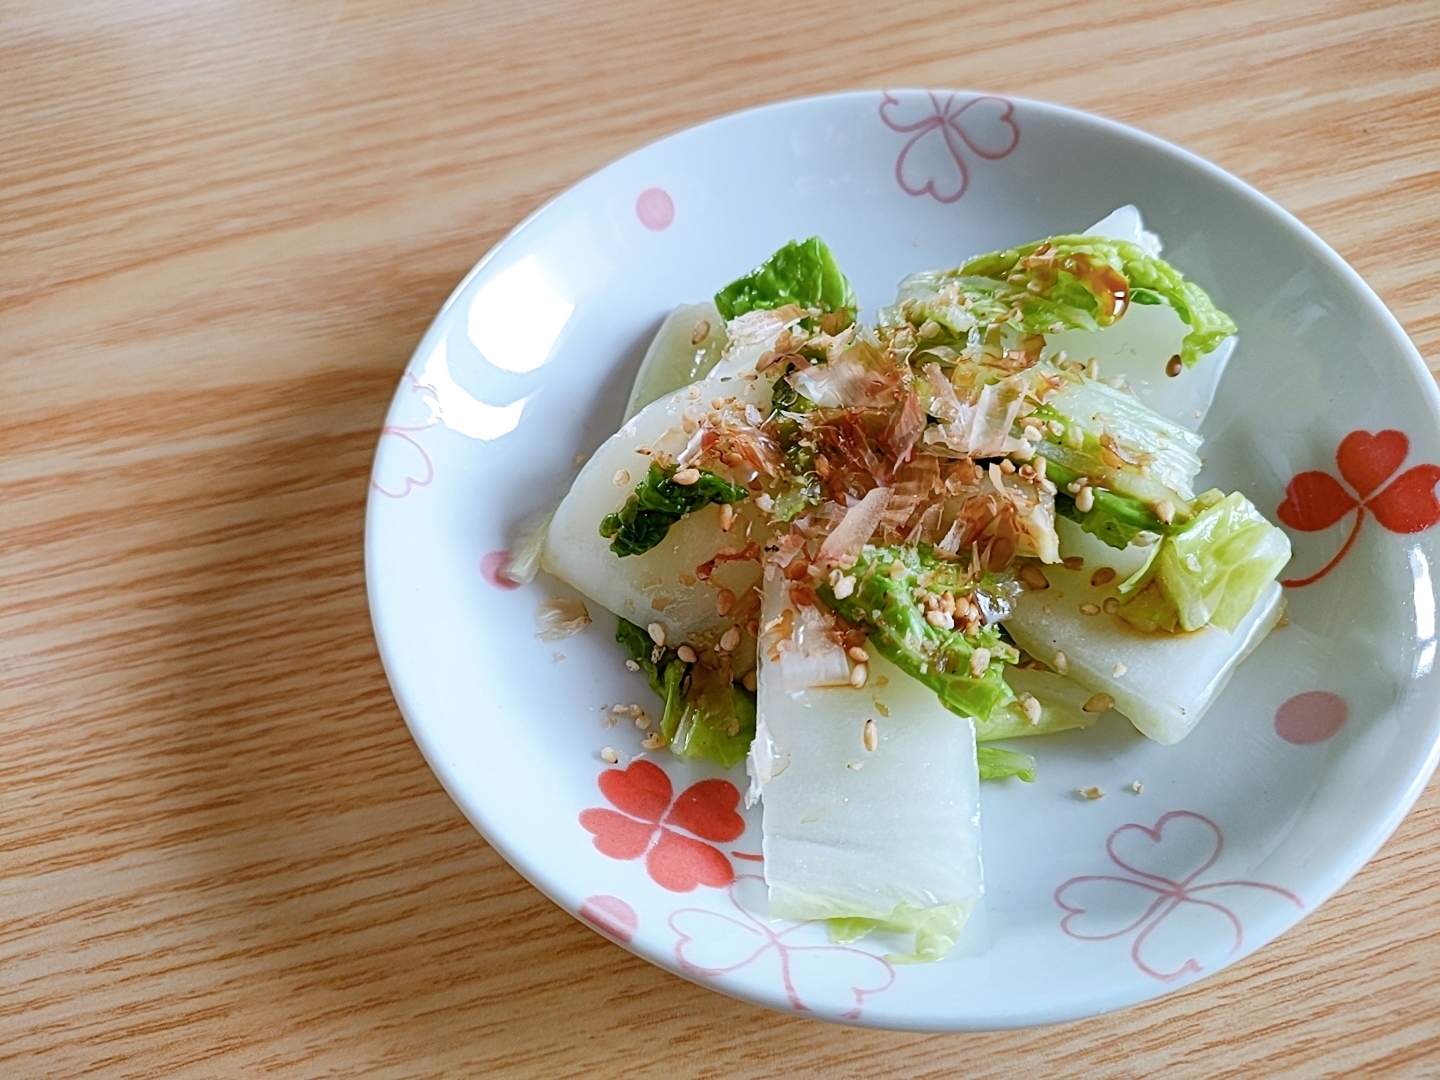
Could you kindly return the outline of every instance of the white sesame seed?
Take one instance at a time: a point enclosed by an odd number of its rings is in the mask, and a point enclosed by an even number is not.
[[[868,752],[874,752],[878,746],[878,730],[875,719],[871,718],[866,720],[863,730],[863,745]]]
[[[733,525],[735,518],[735,511],[733,505],[726,503],[721,505],[719,512],[719,524],[722,532],[728,532]]]
[[[755,692],[757,687],[757,678],[755,670],[751,670],[745,674],[742,680],[742,685],[751,692]]]
[[[1105,598],[1102,604],[1102,609],[1109,614],[1113,614],[1118,611],[1119,605],[1119,600],[1114,596]]]
[[[864,687],[868,679],[868,664],[864,663],[858,663],[851,669],[850,676],[850,685],[854,688],[859,689]]]
[[[1092,786],[1086,788],[1078,789],[1076,793],[1079,797],[1088,800],[1096,800],[1104,796],[1104,791],[1096,786]]]
[[[1106,712],[1114,707],[1114,700],[1111,695],[1104,693],[1098,693],[1091,696],[1083,705],[1083,711],[1090,713]]]
[[[701,319],[694,325],[690,338],[691,344],[697,346],[709,335],[711,328],[709,321],[705,319]]]
[[[1112,677],[1118,678],[1124,675],[1128,669],[1124,663],[1117,661],[1112,668]]]
[[[683,644],[677,650],[677,655],[680,660],[686,663],[695,663],[698,658],[693,648],[687,644]]]
[[[1138,780],[1134,780],[1130,786],[1132,792],[1138,795],[1144,792],[1143,784]]]
[[[699,470],[693,467],[690,467],[677,471],[673,477],[674,482],[682,486],[691,486],[698,482],[700,475]]]
[[[652,731],[647,734],[641,743],[642,748],[646,750],[654,750],[659,749],[666,745],[666,741],[663,735],[657,731]]]
[[[1094,507],[1094,490],[1088,485],[1083,485],[1075,495],[1075,505],[1077,510],[1083,513],[1089,512]]]
[[[600,753],[601,759],[608,764],[617,764],[619,759],[617,753],[614,748],[607,746],[602,749]]]
[[[837,581],[833,588],[833,593],[837,600],[842,600],[852,595],[856,584],[855,576],[843,575]]]
[[[847,651],[847,656],[852,660],[858,663],[868,663],[870,658],[868,652],[863,648],[859,646],[851,646]]]
[[[1162,523],[1167,525],[1172,523],[1176,509],[1173,503],[1168,500],[1162,500],[1155,505],[1154,509],[1156,516]]]
[[[651,726],[652,720],[648,715],[642,712],[639,716],[635,717],[633,721],[636,728],[642,730],[646,730]]]
[[[1054,653],[1051,666],[1058,674],[1065,675],[1068,671],[1068,660],[1063,651],[1058,650]]]
[[[734,593],[728,589],[722,587],[717,594],[716,599],[716,606],[717,614],[721,616],[727,615],[733,608],[736,602],[736,597]]]
[[[654,643],[658,646],[664,646],[666,637],[664,627],[657,622],[653,622],[648,625],[647,630],[649,636]]]
[[[640,670],[640,665],[635,659],[627,659],[625,662],[625,667],[630,671],[635,672]]]
[[[1079,610],[1081,614],[1094,616],[1100,613],[1100,607],[1096,604],[1087,602],[1079,605]]]
[[[1030,724],[1037,725],[1042,718],[1043,710],[1040,702],[1032,694],[1022,693],[1018,699],[1021,708]]]
[[[616,486],[627,486],[631,481],[631,476],[628,470],[620,469],[614,474],[613,481]]]
[[[969,670],[972,678],[981,678],[987,670],[991,661],[991,653],[989,649],[984,647],[979,647],[972,652],[969,663]]]
[[[741,634],[741,629],[737,626],[730,626],[722,635],[718,644],[720,651],[727,653],[732,652],[737,648],[740,642]]]
[[[1111,583],[1117,576],[1116,572],[1113,567],[1102,566],[1093,573],[1090,579],[1090,584],[1094,587],[1103,587]]]

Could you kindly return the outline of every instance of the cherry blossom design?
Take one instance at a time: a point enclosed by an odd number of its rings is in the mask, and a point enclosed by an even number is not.
[[[1399,534],[1414,534],[1430,528],[1440,521],[1440,504],[1433,489],[1440,480],[1440,466],[1425,463],[1413,466],[1385,485],[1402,465],[1409,451],[1409,439],[1400,431],[1387,429],[1374,434],[1361,430],[1353,431],[1341,441],[1336,456],[1338,471],[1349,488],[1325,471],[1305,471],[1292,478],[1276,514],[1284,525],[1301,532],[1318,532],[1338,523],[1348,512],[1355,511],[1354,525],[1337,554],[1318,571],[1306,577],[1281,581],[1285,587],[1298,588],[1312,584],[1329,574],[1352,548],[1368,510],[1385,529]]]
[[[1126,823],[1111,833],[1106,843],[1107,856],[1124,874],[1083,875],[1069,879],[1056,889],[1053,899],[1064,912],[1060,930],[1077,940],[1102,941],[1135,935],[1129,955],[1141,972],[1162,982],[1172,982],[1205,970],[1192,951],[1195,943],[1229,937],[1232,955],[1243,946],[1243,926],[1237,914],[1219,900],[1225,896],[1256,890],[1272,894],[1303,910],[1301,898],[1283,888],[1262,882],[1235,879],[1201,883],[1199,879],[1217,862],[1224,844],[1220,828],[1206,816],[1186,810],[1166,812],[1153,827]]]
[[[929,195],[945,205],[957,201],[968,189],[969,179],[966,151],[991,162],[1003,158],[1017,148],[1020,136],[1013,103],[1002,97],[987,95],[962,100],[954,93],[943,96],[934,92],[900,98],[886,91],[879,109],[881,121],[895,132],[911,135],[896,158],[895,175],[900,188],[912,196]]]
[[[725,843],[739,838],[746,825],[736,810],[740,791],[727,780],[707,779],[692,785],[674,799],[670,778],[654,763],[637,759],[625,769],[607,769],[597,780],[601,791],[616,809],[592,808],[580,812],[579,824],[593,835],[595,848],[612,859],[631,860],[644,857],[647,873],[659,885],[673,892],[690,892],[700,884],[718,888],[732,884],[735,875],[727,855],[706,841]]]
[[[754,915],[741,903],[736,890],[745,886],[763,889],[763,877],[748,874],[738,876],[727,892],[735,915],[699,908],[685,908],[674,911],[667,922],[677,936],[674,953],[678,965],[688,974],[716,978],[757,963],[769,965],[782,986],[791,1007],[797,1011],[837,1012],[844,1019],[859,1019],[868,996],[887,990],[895,981],[895,968],[884,958],[852,946],[829,943],[797,944],[792,939],[802,933],[816,934],[815,924],[796,923],[778,931]]]
[[[387,425],[382,427],[380,442],[382,449],[389,448],[387,453],[377,455],[377,465],[384,457],[388,475],[382,477],[379,468],[372,474],[370,484],[375,491],[388,498],[399,499],[407,497],[414,489],[428,486],[435,477],[433,462],[422,444],[415,438],[415,434],[434,426],[439,420],[433,415],[427,422],[411,425]],[[407,372],[404,377],[413,393],[422,394],[425,389],[411,373]]]

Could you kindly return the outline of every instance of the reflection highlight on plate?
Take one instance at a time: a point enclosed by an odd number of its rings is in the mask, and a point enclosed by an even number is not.
[[[445,340],[441,338],[416,375],[416,385],[423,391],[434,418],[456,432],[481,441],[492,441],[510,433],[518,426],[525,407],[532,394],[503,406],[492,405],[475,398],[455,381],[450,369]]]
[[[490,364],[503,370],[518,374],[530,373],[544,364],[574,309],[574,305],[556,293],[541,270],[534,254],[526,256],[497,274],[478,289],[469,307],[467,329],[470,340]]]
[[[1412,545],[1407,553],[1414,584],[1414,593],[1417,652],[1413,675],[1418,678],[1429,673],[1433,669],[1437,646],[1435,593],[1428,560],[1423,550],[1417,545]]]

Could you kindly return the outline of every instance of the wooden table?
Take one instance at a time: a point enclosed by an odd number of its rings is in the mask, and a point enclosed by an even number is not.
[[[1440,4],[1302,0],[992,3],[806,4],[428,0],[404,4],[12,0],[0,14],[0,717],[0,1076],[47,1076],[1052,1076],[1219,1077],[1440,1074],[1440,796],[1433,784],[1381,854],[1331,902],[1260,954],[1182,993],[1114,1016],[1040,1031],[925,1037],[844,1029],[766,1012],[686,983],[627,954],[551,905],[480,840],[442,791],[407,735],[376,657],[362,583],[362,518],[369,462],[389,396],[420,333],[467,267],[538,203],[625,151],[712,115],[788,96],[859,87],[958,85],[1047,99],[1104,113],[1181,143],[1255,184],[1308,222],[1371,282],[1432,362],[1440,361]]]

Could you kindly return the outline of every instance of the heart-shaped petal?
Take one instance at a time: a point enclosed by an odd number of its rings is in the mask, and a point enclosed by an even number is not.
[[[1055,901],[1066,913],[1061,922],[1061,929],[1070,936],[1087,940],[1104,940],[1125,935],[1136,929],[1168,902],[1169,891],[1156,883],[1112,875],[1086,875],[1070,879],[1056,890]]]
[[[646,856],[646,867],[652,879],[665,889],[676,892],[690,892],[700,884],[718,888],[730,885],[734,879],[733,868],[725,855],[710,845],[662,827],[660,838]]]
[[[1014,118],[1014,104],[1000,96],[986,95],[972,98],[959,109],[950,113],[950,123],[971,150],[981,157],[991,160],[1002,158],[1012,152],[1018,144],[1020,136],[1019,128]]]
[[[1221,958],[1238,950],[1243,943],[1243,928],[1238,918],[1228,907],[1210,900],[1188,898],[1181,900],[1172,900],[1137,937],[1132,947],[1131,956],[1140,970],[1159,980],[1169,982],[1202,972],[1205,968],[1202,953]]]
[[[1330,527],[1359,504],[1329,473],[1309,471],[1296,475],[1287,486],[1286,497],[1276,511],[1282,523],[1297,531],[1312,532]]]
[[[1115,864],[1130,873],[1168,888],[1186,884],[1215,863],[1223,847],[1223,836],[1218,826],[1208,818],[1195,812],[1182,810],[1164,814],[1153,828],[1135,824],[1126,824],[1115,830],[1107,840],[1106,849]]]
[[[866,996],[888,989],[896,979],[894,967],[881,957],[854,947],[831,945],[807,946],[784,946],[787,962],[783,970],[788,994],[793,1007],[853,1019],[860,1017]]]
[[[924,92],[884,93],[879,111],[882,122],[897,132],[908,133],[940,126],[954,99],[954,94],[943,99],[934,93]]]
[[[726,842],[736,839],[744,832],[745,821],[736,811],[740,796],[735,784],[721,779],[708,779],[692,785],[678,797],[664,820],[666,824],[677,826],[695,835],[711,841]]]
[[[968,171],[963,160],[949,141],[944,127],[938,124],[914,134],[901,151],[896,163],[896,177],[900,187],[910,195],[918,196],[929,194],[942,203],[950,203],[959,199],[968,186]]]
[[[1363,431],[1353,431],[1342,440],[1337,452],[1337,463],[1342,476],[1348,481],[1362,499],[1366,498],[1398,470],[1408,452],[1408,439],[1402,432],[1395,430],[1383,430],[1375,434]]]
[[[618,860],[628,860],[637,858],[645,852],[656,829],[655,825],[639,821],[607,809],[591,808],[580,812],[579,820],[580,825],[594,836],[593,844],[601,853]]]
[[[1425,463],[1407,470],[1383,491],[1366,504],[1384,527],[1394,532],[1406,534],[1418,533],[1435,525],[1440,519],[1440,501],[1436,500],[1435,487],[1440,480],[1440,466]]]
[[[663,770],[650,761],[636,760],[625,769],[612,769],[602,772],[597,782],[601,791],[614,806],[635,818],[658,824],[670,806],[673,790],[671,782]]]
[[[435,473],[432,462],[424,448],[409,431],[387,426],[383,428],[371,483],[372,488],[382,495],[395,499],[405,498],[416,488],[425,487],[433,481]]]
[[[717,912],[698,908],[686,908],[675,911],[669,918],[669,925],[678,935],[675,950],[676,959],[689,973],[711,976],[724,974],[754,962],[762,952],[772,948],[773,938],[752,922]]]

